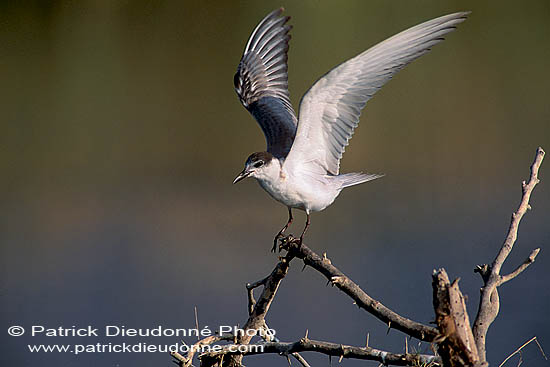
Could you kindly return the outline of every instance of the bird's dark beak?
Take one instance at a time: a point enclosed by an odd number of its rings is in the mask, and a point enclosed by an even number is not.
[[[234,184],[244,179],[249,176],[251,172],[250,171],[246,171],[246,169],[245,169],[234,179],[233,184]]]

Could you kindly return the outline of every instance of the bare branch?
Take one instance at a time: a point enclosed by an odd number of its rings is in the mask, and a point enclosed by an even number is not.
[[[517,238],[517,234],[520,222],[523,216],[530,208],[529,201],[532,191],[539,182],[538,173],[541,164],[545,154],[544,150],[540,146],[537,150],[535,159],[531,167],[531,172],[529,182],[522,182],[522,198],[517,211],[513,213],[507,236],[498,254],[491,265],[486,265],[479,266],[475,271],[480,273],[484,281],[484,285],[481,289],[481,296],[479,308],[473,328],[473,333],[481,363],[486,362],[486,337],[488,329],[498,314],[499,308],[499,297],[497,287],[507,281],[512,279],[523,271],[529,264],[533,262],[538,252],[537,250],[533,251],[527,260],[515,270],[507,276],[501,277],[500,271],[504,262],[507,258],[511,251]]]
[[[336,286],[355,301],[357,305],[392,327],[418,339],[430,342],[434,340],[439,333],[436,328],[419,323],[399,315],[371,297],[348,277],[332,264],[330,260],[325,256],[321,257],[304,244],[298,245],[290,241],[288,241],[282,244],[282,248],[288,251],[288,253],[303,260],[305,265],[310,266],[325,276],[329,282]]]
[[[226,345],[222,346],[220,351],[206,353],[201,356],[201,360],[206,360],[210,358],[219,359],[221,355],[252,355],[274,353],[282,355],[286,355],[297,352],[316,352],[341,358],[368,360],[377,361],[385,365],[409,366],[420,365],[436,365],[442,362],[437,356],[410,353],[408,354],[396,354],[368,347],[358,347],[345,345],[322,341],[310,340],[304,337],[300,340],[292,343],[277,342],[273,342],[261,344],[237,345]]]
[[[540,251],[540,248],[536,248],[538,249],[533,250],[527,259],[514,270],[514,271],[507,275],[502,276],[501,280],[499,285],[513,279],[523,272],[530,265],[534,262],[536,257]]]

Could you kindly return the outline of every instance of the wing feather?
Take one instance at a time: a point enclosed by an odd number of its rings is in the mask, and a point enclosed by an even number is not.
[[[296,133],[297,119],[290,101],[288,89],[287,61],[288,43],[290,39],[289,33],[291,26],[286,24],[290,17],[281,17],[282,8],[270,13],[259,23],[252,33],[248,41],[234,78],[235,89],[242,104],[256,119],[266,137],[267,151],[277,158],[285,158],[290,150]]]
[[[411,62],[429,51],[431,47],[443,40],[443,36],[455,29],[457,25],[465,20],[469,12],[460,12],[443,16],[423,23],[408,29],[380,43],[338,66],[319,79],[303,97],[300,106],[298,129],[294,144],[287,158],[287,162],[307,162],[309,170],[324,174],[338,175],[340,160],[358,124],[361,111],[369,99],[400,70]]]

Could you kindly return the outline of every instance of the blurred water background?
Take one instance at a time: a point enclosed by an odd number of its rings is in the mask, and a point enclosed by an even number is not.
[[[386,172],[385,178],[345,191],[329,209],[313,215],[307,242],[316,252],[324,253],[371,295],[398,312],[421,322],[432,321],[431,270],[444,266],[452,278],[459,277],[472,319],[476,313],[481,280],[472,272],[476,264],[492,261],[502,242],[538,145],[550,150],[550,3],[546,1],[430,1],[408,2],[368,1],[84,1],[0,1],[0,95],[2,112],[0,142],[0,217],[2,322],[0,365],[5,366],[170,366],[170,356],[160,353],[29,353],[28,343],[128,343],[175,344],[179,338],[81,338],[9,337],[5,331],[9,325],[57,327],[123,325],[129,328],[195,327],[194,306],[198,308],[200,326],[243,325],[247,317],[245,283],[263,278],[277,261],[270,251],[272,238],[286,220],[286,210],[251,181],[230,185],[249,153],[264,149],[264,138],[250,115],[243,109],[233,91],[232,78],[251,30],[267,12],[284,5],[294,27],[289,54],[290,93],[295,109],[307,88],[330,68],[403,29],[452,11],[473,10],[471,17],[434,50],[402,71],[370,101],[343,160],[342,171]],[[501,313],[488,333],[488,358],[495,366],[533,335],[550,351],[550,247],[550,161],[544,162],[531,203],[533,208],[522,221],[518,242],[504,269],[509,272],[536,247],[543,247],[536,263],[517,279],[501,287]],[[298,340],[309,328],[309,337],[362,346],[369,332],[371,346],[402,353],[405,337],[357,308],[335,288],[327,287],[321,275],[296,263],[282,285],[267,319],[282,340]],[[534,344],[524,349],[523,360],[529,366],[548,365]],[[279,366],[288,363],[280,356],[246,358],[248,366]],[[314,365],[328,365],[327,357],[305,354]],[[378,365],[370,362],[343,361],[343,366]],[[292,232],[300,231],[305,217],[300,212]]]

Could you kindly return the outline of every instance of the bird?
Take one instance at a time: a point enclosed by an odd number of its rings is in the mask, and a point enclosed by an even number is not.
[[[285,8],[279,8],[266,15],[254,29],[247,42],[234,79],[234,87],[240,101],[255,119],[264,133],[267,145],[266,151],[256,152],[247,157],[244,168],[234,180],[234,184],[248,177],[256,179],[260,185],[272,198],[286,206],[288,210],[288,221],[275,237],[272,250],[274,252],[279,241],[289,240],[301,246],[304,236],[310,225],[310,213],[323,210],[333,203],[343,189],[380,178],[384,174],[350,173],[340,173],[340,161],[359,121],[361,111],[374,94],[400,70],[408,64],[426,53],[467,17],[470,12],[458,12],[442,16],[417,25],[393,36],[335,67],[317,80],[301,99],[298,117],[293,109],[288,88],[288,55],[291,25],[287,24],[290,16],[281,16]],[[299,239],[283,235],[293,221],[292,209],[298,209],[306,212],[306,222]]]

